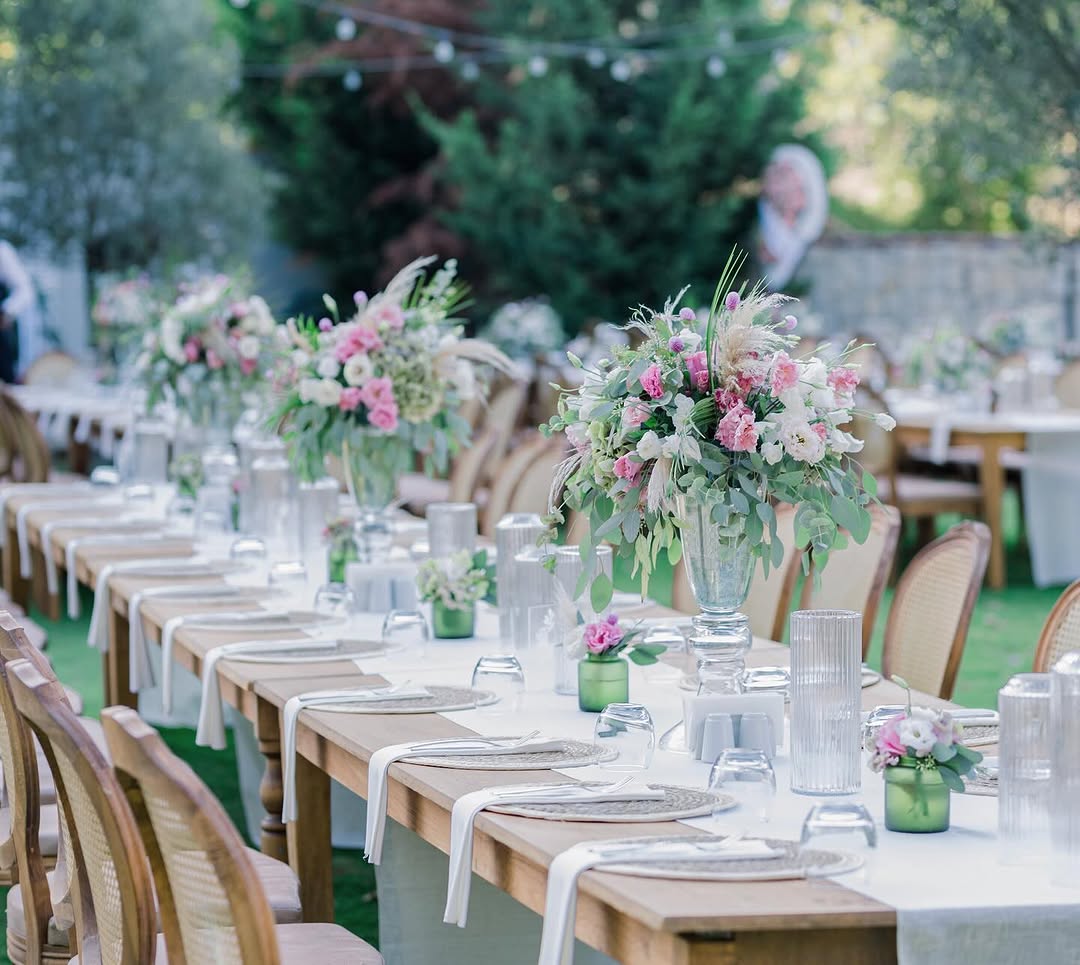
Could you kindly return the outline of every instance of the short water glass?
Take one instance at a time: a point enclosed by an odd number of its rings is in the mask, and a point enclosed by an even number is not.
[[[746,812],[762,823],[766,823],[771,820],[776,794],[776,779],[773,765],[767,754],[758,750],[730,749],[722,752],[712,767],[709,778],[709,790],[733,795]],[[725,812],[718,810],[713,817],[718,817]]]
[[[388,611],[384,619],[381,634],[381,640],[387,651],[398,651],[411,656],[422,658],[426,655],[430,634],[428,623],[423,613],[418,610],[395,610]]]
[[[647,708],[640,704],[626,703],[615,703],[607,705],[597,718],[594,730],[594,739],[605,751],[614,750],[617,756],[613,760],[599,763],[602,768],[621,771],[645,770],[651,765],[656,741],[654,724]]]
[[[658,662],[641,668],[644,679],[650,683],[676,682],[693,667],[687,662],[689,653],[686,635],[677,625],[655,625],[647,629],[641,638],[642,643],[654,646],[660,646],[665,649],[659,656]]]
[[[877,848],[877,829],[873,819],[865,805],[855,801],[836,801],[815,805],[808,813],[803,823],[800,841],[804,846],[814,838],[829,835],[843,835],[856,836],[853,849]]]
[[[525,690],[525,677],[523,667],[514,655],[485,655],[478,660],[472,673],[471,684],[474,689],[489,692],[494,695],[497,700],[493,703],[482,705],[477,708],[481,713],[500,714],[511,713],[520,711]]]
[[[313,609],[316,613],[341,619],[347,621],[354,615],[357,609],[357,599],[355,594],[346,584],[329,582],[321,585],[316,591],[313,602]]]

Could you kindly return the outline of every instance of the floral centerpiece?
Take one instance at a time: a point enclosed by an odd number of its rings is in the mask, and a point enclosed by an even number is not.
[[[911,706],[909,689],[907,710],[885,721],[874,736],[870,768],[884,774],[886,825],[890,830],[925,833],[947,830],[950,818],[950,791],[964,792],[962,776],[968,774],[982,759],[982,754],[961,744],[962,728],[947,712]],[[896,682],[907,688],[903,679],[893,677]]]
[[[945,327],[936,330],[926,338],[917,339],[912,345],[907,358],[907,380],[913,385],[927,387],[945,394],[954,395],[971,393],[988,386],[993,367],[993,357],[976,339],[954,327]]]
[[[470,441],[470,424],[458,414],[462,403],[484,393],[477,366],[484,364],[512,372],[512,363],[489,343],[465,338],[463,324],[454,316],[464,304],[466,289],[457,279],[457,262],[449,261],[428,278],[426,268],[437,260],[426,256],[400,270],[384,290],[372,296],[357,291],[350,316],[344,318],[334,299],[324,298],[329,315],[318,320],[311,318],[289,319],[289,351],[277,376],[283,397],[274,419],[286,442],[291,460],[302,480],[322,478],[327,456],[342,457],[350,490],[363,511],[364,528],[379,528],[378,518],[394,497],[398,478],[412,468],[419,454],[428,472],[446,472],[451,457]]]
[[[95,331],[94,340],[99,356],[114,371],[129,347],[137,347],[139,334],[160,315],[159,291],[147,275],[137,274],[127,278],[105,277],[99,281],[91,316]]]
[[[433,627],[435,636],[442,638],[459,638],[473,636],[474,626],[475,604],[487,596],[492,584],[492,575],[485,551],[471,553],[466,549],[444,558],[426,560],[419,567],[417,584],[420,600],[433,603]]]
[[[231,427],[241,408],[244,394],[258,386],[272,360],[279,331],[268,306],[260,296],[247,294],[240,282],[225,275],[213,275],[183,283],[173,304],[164,310],[159,324],[144,335],[143,351],[136,368],[148,391],[147,404],[151,410],[168,392],[196,425],[207,426],[219,415]]]
[[[578,688],[579,706],[583,711],[601,712],[608,703],[626,702],[628,698],[628,666],[622,655],[639,665],[649,665],[657,662],[658,657],[666,648],[661,645],[638,642],[639,628],[623,628],[616,613],[610,613],[602,619],[582,624],[566,643],[567,656],[578,660]]]
[[[481,335],[511,358],[530,361],[541,355],[561,349],[566,342],[561,318],[546,299],[531,298],[505,304],[495,311]]]

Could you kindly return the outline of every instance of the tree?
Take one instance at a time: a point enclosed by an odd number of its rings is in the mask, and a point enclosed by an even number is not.
[[[478,84],[477,105],[450,123],[427,118],[443,152],[443,178],[457,200],[444,221],[471,244],[465,271],[490,301],[546,293],[574,332],[590,318],[623,319],[628,306],[639,301],[659,305],[684,284],[693,283],[696,302],[704,303],[733,243],[747,240],[755,217],[755,182],[775,145],[790,140],[803,110],[800,84],[780,77],[774,66],[784,40],[801,27],[796,11],[783,20],[766,19],[757,0],[682,0],[661,5],[625,0],[549,0],[542,4],[505,1],[489,4],[477,17],[477,28],[492,36],[518,38],[524,52],[515,64],[487,69]],[[608,53],[601,66],[591,66],[587,56],[536,58],[527,45],[565,40],[601,37]]]
[[[90,273],[183,259],[210,258],[217,262],[244,255],[261,221],[262,178],[238,130],[222,112],[223,102],[238,79],[235,47],[218,31],[213,8],[204,0],[0,0],[0,28],[7,59],[0,61],[7,97],[1,131],[8,155],[0,175],[7,191],[2,203],[3,230],[18,241],[81,247]]]

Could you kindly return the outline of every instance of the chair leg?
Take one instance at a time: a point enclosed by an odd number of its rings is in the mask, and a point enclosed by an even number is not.
[[[918,547],[921,548],[933,541],[936,537],[935,517],[931,516],[920,517],[917,521],[917,539]]]

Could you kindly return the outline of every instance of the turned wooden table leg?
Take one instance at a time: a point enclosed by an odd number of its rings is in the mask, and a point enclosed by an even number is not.
[[[137,709],[138,705],[137,695],[130,690],[130,629],[127,617],[110,605],[108,621],[108,647],[103,656],[103,676],[104,698],[106,706],[121,705]]]
[[[331,834],[330,779],[325,772],[298,752],[296,762],[297,800],[297,820],[289,823],[287,827],[289,862],[298,877],[305,922],[334,922],[334,914]]]
[[[983,504],[983,514],[991,533],[991,543],[987,577],[988,585],[993,589],[1003,589],[1006,585],[1006,565],[1003,532],[1002,505],[1005,486],[1005,471],[1000,459],[1001,445],[988,439],[983,446],[983,455],[979,471]]]
[[[3,581],[4,589],[11,600],[25,610],[29,608],[30,602],[31,586],[30,582],[22,577],[20,571],[20,553],[17,533],[14,525],[8,525],[2,557]]]
[[[266,813],[261,822],[260,851],[283,861],[288,861],[288,848],[285,825],[282,820],[282,810],[284,789],[281,762],[280,728],[277,708],[260,699],[257,706],[255,732],[259,751],[266,760],[266,767],[259,789],[261,802]]]

